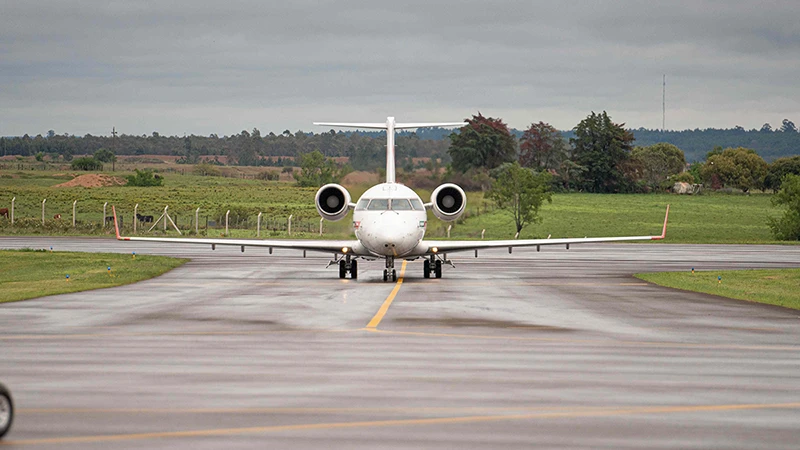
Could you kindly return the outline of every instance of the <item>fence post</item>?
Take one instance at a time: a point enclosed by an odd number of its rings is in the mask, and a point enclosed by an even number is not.
[[[259,212],[258,216],[257,217],[257,237],[260,237],[260,221],[262,216],[262,212]]]
[[[11,215],[10,217],[11,223],[13,226],[14,220],[15,200],[16,198],[17,197],[13,197],[11,203]]]
[[[105,202],[103,206],[103,218],[102,220],[103,226],[104,229],[106,225],[106,220],[107,206],[108,202]]]
[[[133,228],[133,233],[136,234],[137,225],[138,219],[138,203],[136,203],[134,209]]]
[[[199,213],[200,207],[198,207],[195,212],[195,228],[196,234],[199,234]]]
[[[77,201],[76,199],[73,203],[72,220],[72,225],[74,229],[76,226],[76,207]]]
[[[484,239],[485,231],[487,230],[483,229],[481,233],[481,239]]]
[[[166,205],[164,209],[163,228],[163,229],[166,233],[167,229],[167,213],[168,205]]]
[[[447,238],[450,238],[450,232],[452,228],[452,224],[448,225],[447,230]]]
[[[45,223],[45,208],[46,198],[44,198],[42,204],[42,224],[44,227]]]
[[[320,218],[319,235],[322,236],[323,234],[323,224],[324,218]]]
[[[230,210],[227,210],[225,217],[225,235],[228,236],[229,234],[229,216]]]
[[[290,215],[288,218],[287,233],[290,237],[291,233],[291,229],[292,219],[293,215]]]

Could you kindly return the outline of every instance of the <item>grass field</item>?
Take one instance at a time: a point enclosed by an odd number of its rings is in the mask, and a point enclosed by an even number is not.
[[[750,270],[695,272],[671,272],[636,274],[635,276],[643,280],[663,286],[690,291],[711,294],[730,298],[776,305],[800,310],[800,269],[769,269],[767,270]]]
[[[319,217],[313,204],[316,188],[299,188],[292,183],[271,181],[172,174],[165,174],[165,186],[156,188],[116,187],[85,188],[81,187],[57,188],[52,186],[72,179],[70,175],[51,172],[5,172],[0,177],[0,207],[10,207],[11,198],[16,197],[16,226],[12,227],[7,219],[0,218],[0,234],[95,235],[114,235],[110,224],[103,228],[103,203],[108,202],[107,215],[111,215],[111,205],[115,205],[122,221],[124,234],[131,234],[134,205],[139,204],[138,213],[158,217],[166,204],[182,230],[193,231],[195,211],[199,206],[201,235],[207,220],[224,229],[223,214],[230,208],[230,235],[234,237],[256,237],[256,213],[262,212],[262,237],[287,237],[285,230],[288,216],[293,215],[293,238],[318,238]],[[672,204],[666,243],[775,243],[767,224],[767,217],[780,215],[782,211],[771,206],[769,194],[680,196],[667,194],[607,195],[574,193],[553,195],[553,204],[545,204],[541,211],[542,222],[524,228],[520,238],[543,237],[568,237],[660,234],[666,204]],[[510,214],[493,209],[478,192],[468,194],[467,214],[452,227],[451,238],[479,239],[484,228],[486,239],[512,238],[515,230]],[[324,238],[346,238],[351,236],[351,218],[347,217],[339,222],[324,222]],[[427,236],[439,238],[446,236],[448,225],[430,216]],[[354,202],[368,186],[348,186]],[[77,200],[78,228],[71,227],[73,200]],[[223,229],[208,229],[208,236],[221,237]],[[45,226],[41,225],[42,201],[46,198]],[[419,192],[425,202],[429,199],[430,191]],[[141,235],[151,224],[137,228]],[[52,219],[57,212],[63,216],[60,221]],[[241,216],[250,215],[244,223]],[[105,173],[118,176],[125,173]]]
[[[124,285],[155,277],[183,264],[189,260],[157,256],[139,255],[115,254],[35,251],[0,251],[0,303],[23,300],[37,297]]]

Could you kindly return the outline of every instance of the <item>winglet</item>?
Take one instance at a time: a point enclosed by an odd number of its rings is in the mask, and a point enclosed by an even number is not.
[[[123,240],[123,239],[120,235],[117,217],[115,210],[115,206],[113,204],[112,206],[112,211],[114,219],[115,231],[117,240]]]
[[[663,226],[662,233],[660,236],[654,236],[650,239],[655,240],[660,240],[665,238],[666,234],[669,210],[669,205],[667,205],[666,210],[665,218]]]

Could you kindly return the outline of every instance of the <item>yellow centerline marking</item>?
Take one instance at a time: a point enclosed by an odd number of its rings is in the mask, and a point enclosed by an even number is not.
[[[78,443],[124,441],[148,439],[236,435],[296,431],[305,431],[339,429],[421,425],[442,425],[520,420],[566,418],[605,417],[644,414],[664,414],[772,409],[800,409],[800,403],[778,403],[776,404],[746,404],[663,406],[649,407],[613,408],[602,410],[586,410],[524,414],[500,415],[485,415],[415,419],[403,419],[368,421],[319,423],[254,427],[228,428],[165,432],[140,433],[109,435],[81,436],[10,441],[0,442],[0,446],[5,445],[22,445]]]
[[[396,285],[384,302],[378,311],[367,325],[366,329],[375,330],[382,320],[400,289],[402,285],[404,277],[404,273],[408,262],[404,260],[400,272]]]

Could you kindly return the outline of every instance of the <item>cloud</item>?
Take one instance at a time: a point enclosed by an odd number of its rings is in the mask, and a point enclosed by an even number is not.
[[[607,110],[615,120],[636,128],[661,126],[661,75],[667,74],[667,126],[671,128],[758,127],[765,122],[778,123],[785,117],[800,119],[800,99],[795,74],[800,61],[800,6],[794,2],[748,2],[706,1],[653,3],[630,1],[561,2],[464,2],[391,2],[305,1],[276,4],[252,1],[209,2],[203,1],[113,2],[69,1],[3,2],[0,14],[0,135],[57,132],[107,134],[112,126],[129,134],[159,133],[229,134],[256,127],[263,131],[312,130],[312,120],[379,120],[391,114],[402,120],[458,120],[478,112],[499,117],[518,129],[541,119],[563,129],[571,128],[591,111]]]

